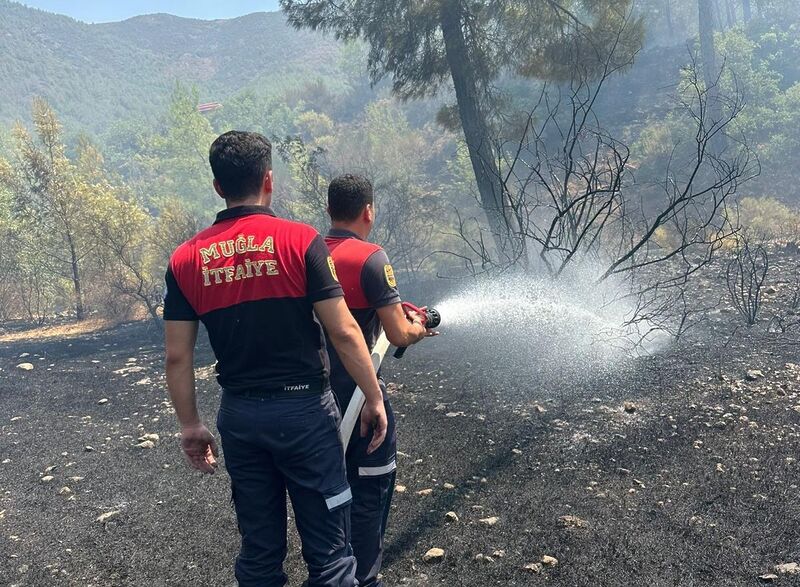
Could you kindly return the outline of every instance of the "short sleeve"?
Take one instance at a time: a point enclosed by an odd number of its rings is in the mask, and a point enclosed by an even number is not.
[[[307,286],[306,297],[312,303],[336,297],[343,297],[344,293],[336,275],[335,265],[326,244],[320,235],[316,235],[305,254]]]
[[[166,291],[164,301],[164,306],[163,319],[170,321],[197,321],[199,317],[183,293],[172,271],[172,267],[168,267],[166,274]]]
[[[376,309],[402,302],[398,289],[393,269],[385,252],[381,249],[373,253],[367,260],[362,269],[361,284],[367,300],[372,308]]]

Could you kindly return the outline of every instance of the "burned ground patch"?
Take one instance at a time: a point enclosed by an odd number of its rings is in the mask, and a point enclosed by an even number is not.
[[[580,378],[565,370],[520,377],[509,365],[462,353],[457,340],[443,336],[409,352],[403,361],[388,360],[385,370],[399,422],[398,486],[388,533],[384,575],[388,585],[578,585],[753,585],[772,573],[775,585],[800,585],[800,576],[778,565],[800,561],[800,367],[796,366],[797,337],[754,329],[743,331],[721,352],[723,336],[708,328],[653,357],[635,359]],[[6,585],[233,585],[232,568],[238,540],[226,473],[204,478],[183,465],[164,383],[161,345],[143,325],[134,325],[60,341],[16,342],[0,348],[0,583]],[[213,424],[218,396],[207,348],[198,357],[199,396],[204,417]],[[303,581],[302,562],[294,540],[287,565],[293,586]],[[443,549],[444,555],[426,563],[424,555],[432,548]],[[727,328],[734,318],[724,312],[718,321]],[[16,367],[31,362],[30,371]]]

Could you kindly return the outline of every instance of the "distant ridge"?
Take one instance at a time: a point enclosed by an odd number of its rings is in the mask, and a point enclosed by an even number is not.
[[[0,124],[28,117],[33,97],[39,95],[49,100],[67,124],[100,132],[117,120],[151,116],[164,110],[176,80],[197,85],[204,100],[221,100],[249,88],[265,87],[285,76],[312,77],[330,75],[335,71],[338,54],[338,43],[319,34],[291,29],[280,12],[256,13],[228,20],[198,20],[163,14],[144,15],[113,23],[87,24],[65,16],[52,14],[5,0],[0,0],[0,77],[3,81],[0,91]]]

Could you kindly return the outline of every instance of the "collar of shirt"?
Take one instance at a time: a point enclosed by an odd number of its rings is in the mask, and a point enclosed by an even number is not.
[[[349,230],[345,229],[336,228],[332,228],[328,230],[327,236],[333,238],[343,238],[341,239],[350,238],[354,238],[358,240],[364,240],[359,236],[355,233]]]
[[[219,212],[216,217],[215,224],[228,220],[250,215],[259,214],[273,216],[277,216],[269,207],[257,205],[247,205],[243,206],[236,206]]]

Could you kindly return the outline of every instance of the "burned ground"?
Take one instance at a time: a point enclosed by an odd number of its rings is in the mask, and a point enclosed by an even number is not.
[[[446,335],[409,352],[403,361],[388,360],[385,371],[399,419],[399,483],[388,534],[384,574],[388,585],[494,585],[627,586],[758,585],[760,576],[775,573],[777,585],[800,585],[800,575],[776,572],[776,565],[800,561],[800,376],[796,334],[770,334],[763,325],[741,330],[726,344],[737,318],[725,308],[708,324],[655,356],[635,359],[577,377],[582,369],[540,370],[522,375],[494,349],[476,350],[475,343]],[[231,585],[237,538],[226,473],[204,478],[183,465],[164,385],[161,345],[144,324],[132,324],[104,332],[54,341],[17,341],[0,347],[0,585]],[[199,357],[199,395],[204,417],[213,422],[218,395],[206,348]],[[299,551],[294,544],[289,554],[290,585],[299,585],[303,577]],[[425,563],[422,556],[432,547],[445,550],[440,562]],[[152,448],[137,447],[144,434],[158,434]],[[30,361],[32,371],[16,367]],[[558,561],[542,565],[545,555]]]

